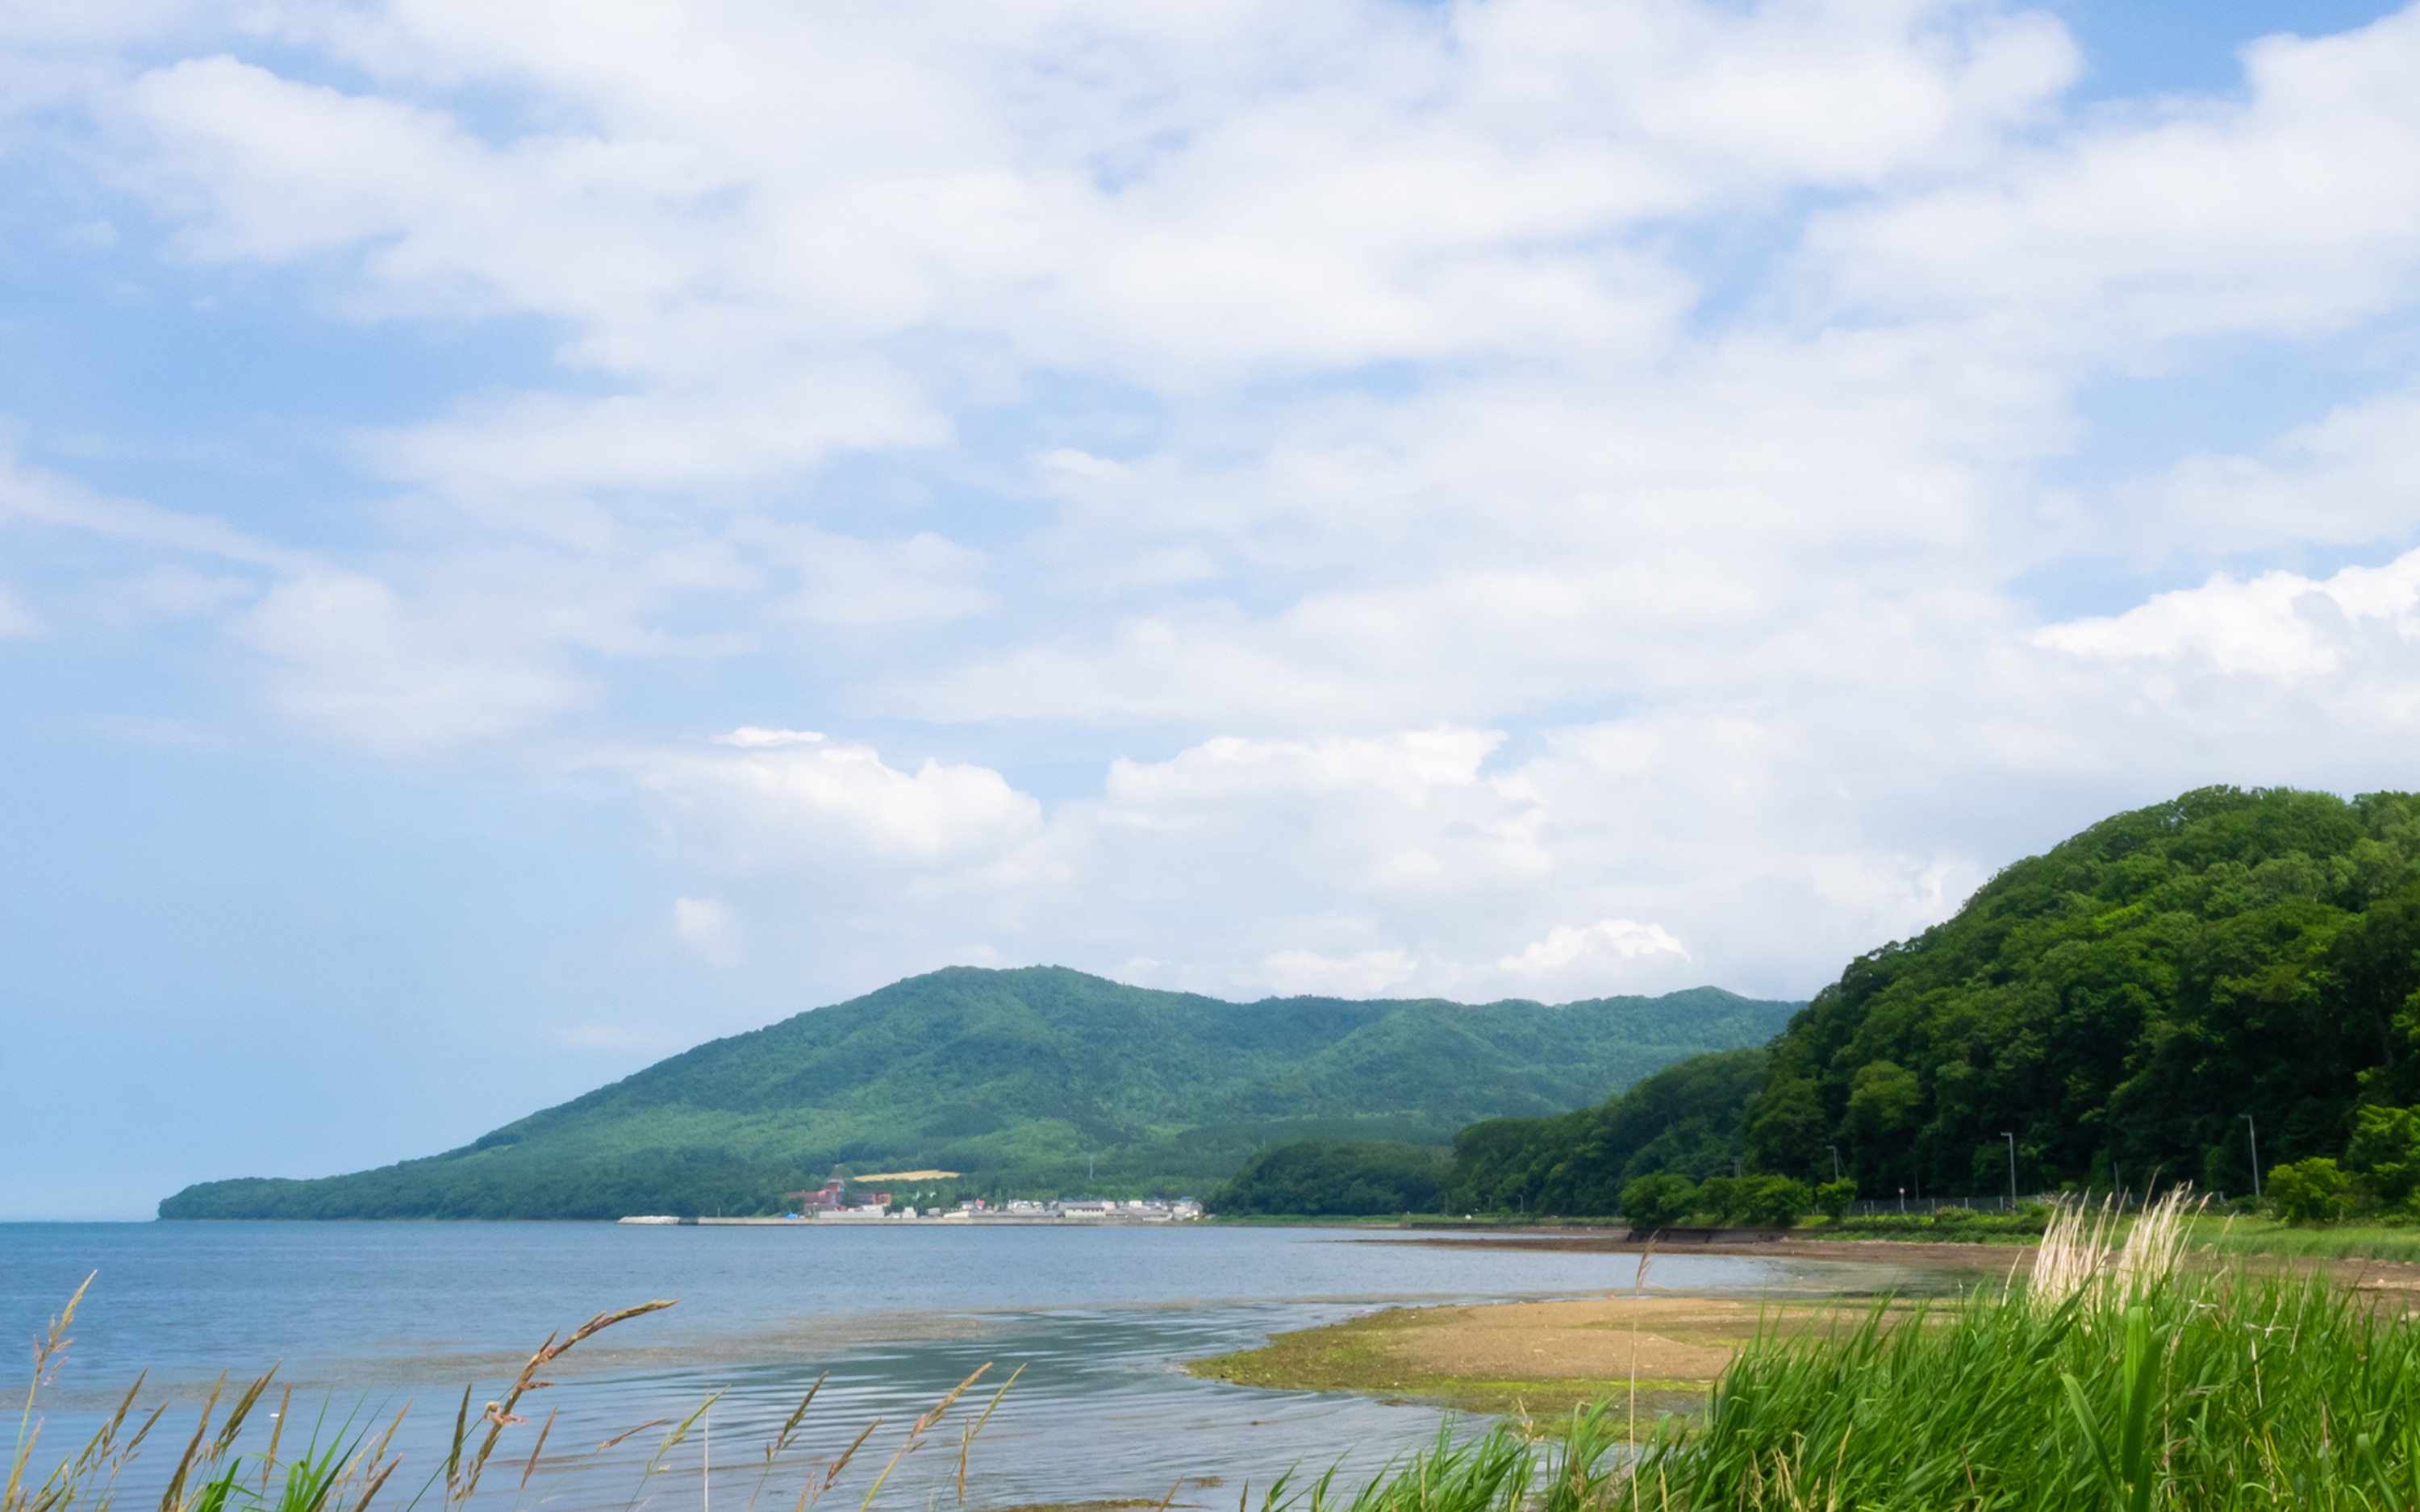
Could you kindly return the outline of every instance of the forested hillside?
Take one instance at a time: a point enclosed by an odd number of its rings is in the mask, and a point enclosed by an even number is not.
[[[1579,1213],[1611,1212],[1624,1180],[1668,1168],[1699,1178],[1739,1155],[1748,1170],[1827,1180],[1835,1155],[1867,1192],[1990,1193],[2007,1189],[2011,1134],[2022,1188],[2186,1179],[2229,1193],[2251,1189],[2250,1136],[2257,1126],[2263,1166],[2344,1151],[2357,1104],[2420,1102],[2420,798],[2211,788],[2110,819],[1998,874],[1945,924],[1854,960],[1759,1057],[1736,1053],[1676,1065],[1604,1106],[1556,1119],[1481,1123],[1460,1136],[1450,1191],[1461,1207]]]
[[[1602,1104],[1549,1119],[1503,1119],[1476,1123],[1458,1134],[1446,1201],[1456,1211],[1508,1211],[1575,1215],[1613,1214],[1623,1186],[1641,1176],[1670,1171],[1697,1180],[1731,1171],[1752,1100],[1763,1085],[1770,1057],[1758,1046],[1695,1057],[1654,1073]]]
[[[361,1173],[303,1180],[255,1179],[201,1183],[163,1202],[162,1217],[610,1217],[644,1211],[751,1213],[775,1211],[783,1192],[819,1184],[835,1163],[862,1171],[935,1167],[967,1173],[960,1193],[1128,1196],[1208,1190],[1261,1147],[1310,1137],[1355,1137],[1442,1147],[1463,1124],[1501,1114],[1544,1114],[1596,1101],[1679,1057],[1770,1039],[1798,1005],[1753,1001],[1714,989],[1560,1005],[1287,998],[1243,1004],[1131,987],[1060,968],[993,971],[954,967],[697,1048],[445,1154]]]

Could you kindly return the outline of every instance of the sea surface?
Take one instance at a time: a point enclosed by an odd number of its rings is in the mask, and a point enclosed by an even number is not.
[[[889,1475],[876,1506],[955,1508],[963,1430],[1014,1370],[1023,1369],[965,1455],[965,1505],[981,1509],[1114,1498],[1216,1508],[1289,1470],[1365,1474],[1448,1431],[1483,1427],[1419,1403],[1241,1387],[1186,1375],[1181,1363],[1393,1304],[1595,1295],[1635,1284],[1635,1257],[1370,1242],[1369,1231],[1336,1228],[647,1227],[566,1224],[158,1224],[0,1226],[1,1387],[23,1391],[35,1335],[89,1273],[72,1346],[42,1398],[41,1469],[81,1441],[141,1371],[144,1402],[174,1405],[125,1489],[156,1488],[191,1432],[195,1403],[222,1373],[240,1382],[273,1365],[294,1392],[287,1434],[384,1423],[410,1406],[395,1443],[408,1459],[384,1504],[400,1507],[442,1456],[467,1383],[473,1420],[549,1334],[640,1301],[676,1299],[678,1305],[601,1332],[547,1368],[556,1387],[528,1396],[486,1482],[497,1502],[557,1508],[774,1504],[789,1509],[868,1423],[880,1422],[819,1505],[855,1509],[919,1416],[981,1365],[991,1367]],[[1751,1294],[1858,1289],[1874,1279],[1854,1266],[1668,1254],[1652,1261],[1650,1290]],[[789,1450],[768,1469],[763,1449],[819,1376],[825,1380]],[[526,1493],[513,1494],[548,1412],[557,1415]],[[677,1447],[660,1453],[664,1435],[711,1396],[714,1405]],[[597,1444],[657,1418],[671,1419],[599,1454]],[[243,1442],[257,1450],[270,1426],[266,1405]]]

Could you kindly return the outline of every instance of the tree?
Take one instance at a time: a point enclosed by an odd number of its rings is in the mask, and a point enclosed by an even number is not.
[[[1849,1208],[1857,1199],[1858,1188],[1854,1179],[1841,1179],[1821,1184],[1814,1189],[1812,1196],[1815,1209],[1836,1224],[1843,1220]]]
[[[1921,1086],[1916,1072],[1886,1059],[1877,1059],[1861,1068],[1853,1077],[1847,1104],[1849,1128],[1862,1138],[1874,1141],[1913,1126],[1922,1101]]]
[[[1254,1155],[1233,1180],[1211,1193],[1204,1205],[1212,1212],[1280,1215],[1370,1215],[1438,1211],[1445,1171],[1442,1150],[1393,1143],[1311,1139],[1278,1146]]]
[[[1752,1224],[1786,1228],[1810,1209],[1814,1198],[1807,1183],[1786,1176],[1770,1175],[1752,1179],[1745,1183],[1741,1205],[1743,1211]]]
[[[1668,1172],[1640,1178],[1626,1185],[1621,1196],[1621,1213],[1635,1229],[1654,1229],[1668,1227],[1693,1211],[1698,1198],[1698,1189],[1684,1178]]]
[[[1728,1225],[1740,1213],[1744,1196],[1744,1181],[1725,1175],[1708,1179],[1698,1187],[1695,1211],[1713,1218],[1717,1225]]]
[[[2267,1193],[2272,1209],[2290,1227],[2340,1221],[2349,1206],[2350,1182],[2332,1158],[2315,1157],[2292,1164],[2274,1166],[2268,1175]]]
[[[2344,1164],[2374,1200],[2386,1207],[2398,1208],[2408,1205],[2420,1189],[2420,1109],[2367,1106],[2358,1109]]]
[[[1801,1076],[1775,1079],[1755,1101],[1752,1119],[1745,1134],[1745,1157],[1763,1170],[1810,1172],[1829,1139],[1833,1120],[1825,1113],[1815,1079]]]

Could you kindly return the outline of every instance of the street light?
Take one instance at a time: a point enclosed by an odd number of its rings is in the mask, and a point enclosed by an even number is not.
[[[2246,1122],[2249,1135],[2256,1200],[2261,1196],[2261,1183],[2257,1143],[2257,1124],[2253,1116],[2248,1113],[2240,1117]]]
[[[1834,1170],[1834,1179],[1836,1182],[1841,1179],[1841,1173],[1840,1163],[1836,1145],[1827,1145],[1827,1149],[1830,1153]]]
[[[2008,1141],[2009,1152],[2010,1191],[2009,1196],[2009,1203],[2012,1211],[2017,1199],[2016,1156],[2012,1132],[2003,1132],[2003,1137]]]

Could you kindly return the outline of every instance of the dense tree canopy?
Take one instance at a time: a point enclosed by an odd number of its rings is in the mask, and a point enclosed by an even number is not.
[[[1312,1139],[1282,1145],[1254,1155],[1233,1180],[1214,1192],[1204,1204],[1214,1213],[1236,1215],[1357,1216],[1438,1212],[1448,1153],[1441,1148],[1378,1142]]]
[[[2108,820],[1998,874],[1946,923],[1854,960],[1766,1049],[1715,1053],[1672,1065],[1602,1105],[1558,1117],[1489,1120],[1462,1131],[1450,1189],[1456,1208],[1578,1214],[1615,1212],[1625,1185],[1664,1171],[1699,1180],[1730,1165],[1822,1183],[1838,1167],[1869,1193],[1990,1194],[2009,1185],[2011,1134],[2023,1189],[2190,1180],[2212,1189],[2248,1192],[2255,1127],[2264,1166],[2340,1154],[2381,1202],[2420,1188],[2420,1120],[2380,1114],[2420,1100],[2420,800],[2398,793],[2360,796],[2213,788]]]
[[[608,1218],[633,1212],[741,1213],[777,1211],[785,1191],[818,1186],[836,1163],[870,1171],[935,1167],[966,1173],[948,1196],[1202,1193],[1264,1145],[1344,1136],[1443,1146],[1458,1127],[1494,1114],[1559,1112],[1693,1053],[1767,1040],[1799,1005],[1753,1002],[1715,989],[1558,1005],[1295,997],[1244,1004],[1133,987],[1062,968],[949,968],[693,1049],[444,1154],[342,1177],[205,1182],[162,1203],[165,1218]]]
[[[1827,1177],[1832,1145],[1867,1190],[1992,1191],[2008,1181],[2007,1133],[2014,1134],[2021,1185],[2190,1179],[2215,1189],[2249,1190],[2251,1115],[2264,1165],[2343,1150],[2357,1103],[2401,1104],[2413,1100],[2414,988],[2420,986],[2420,801],[2388,793],[2346,801],[2322,794],[2211,788],[2108,820],[1993,878],[1949,921],[1855,960],[1774,1042],[1769,1079],[1752,1110],[1745,1150],[1749,1166],[1807,1178]]]
[[[1642,1176],[1670,1171],[1694,1180],[1730,1171],[1741,1140],[1747,1106],[1766,1074],[1767,1052],[1751,1047],[1695,1057],[1647,1077],[1603,1104],[1553,1118],[1495,1119],[1474,1124],[1456,1134],[1450,1202],[1457,1211],[1524,1211],[1542,1214],[1588,1215],[1616,1213],[1623,1188]]]

